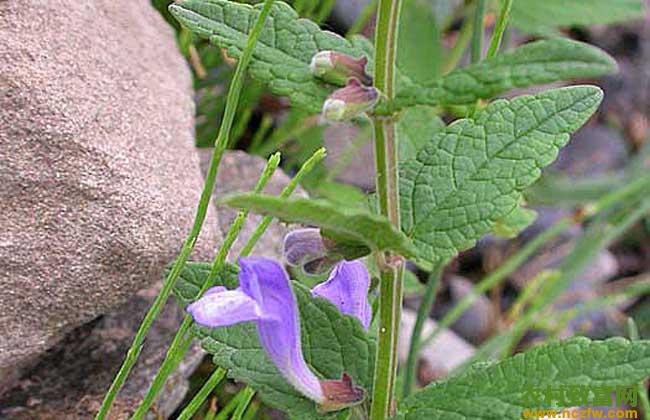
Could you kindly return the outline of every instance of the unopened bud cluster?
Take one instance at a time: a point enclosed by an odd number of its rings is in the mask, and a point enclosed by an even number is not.
[[[345,54],[333,51],[322,51],[313,56],[310,67],[312,74],[326,82],[344,87],[336,90],[327,98],[323,105],[322,113],[325,118],[332,121],[340,121],[354,118],[373,108],[378,101],[379,93],[376,88],[372,87],[372,78],[366,73],[367,57],[357,58]]]

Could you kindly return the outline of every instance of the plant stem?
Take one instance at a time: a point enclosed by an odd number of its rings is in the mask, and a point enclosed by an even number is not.
[[[486,5],[486,0],[477,0],[474,16],[473,30],[471,50],[471,63],[478,63],[481,59],[483,47],[484,27],[484,20]]]
[[[231,420],[241,420],[243,415],[248,407],[254,396],[255,392],[251,387],[247,386],[239,393],[242,394],[241,399],[236,409],[231,418]]]
[[[270,10],[273,0],[266,0],[263,8],[248,39],[246,47],[237,65],[231,86],[227,96],[226,106],[223,119],[215,144],[204,186],[197,208],[193,226],[170,272],[164,282],[163,286],[143,320],[126,355],[125,359],[111,385],[95,418],[99,420],[105,419],[111,407],[114,400],[136,362],[143,346],[146,335],[153,322],[164,306],[180,273],[193,250],[203,225],[214,188],[219,165],[224,152],[227,146],[243,84],[245,71],[251,59],[254,47],[258,39]]]
[[[429,277],[424,295],[422,301],[419,306],[416,320],[412,332],[410,340],[409,351],[406,364],[404,368],[405,372],[403,387],[402,398],[409,395],[415,382],[415,378],[420,337],[425,322],[428,318],[436,296],[439,287],[444,265],[440,263],[435,266]]]
[[[191,337],[185,338],[191,325],[192,317],[186,314],[169,348],[161,366],[144,398],[133,415],[133,419],[142,419],[154,401],[168,376],[179,363],[191,344]],[[198,299],[209,287],[213,286],[220,269],[226,261],[227,256],[232,246],[239,234],[248,215],[249,211],[240,211],[231,225],[222,244],[219,249],[213,262],[212,267],[196,298]],[[254,193],[260,193],[271,178],[280,163],[280,153],[276,153],[270,157],[263,171],[254,188]]]
[[[214,417],[214,420],[224,420],[228,419],[230,415],[238,406],[243,396],[242,392],[240,390],[228,403],[223,409],[219,410]]]
[[[190,420],[194,414],[201,406],[205,400],[216,386],[222,381],[225,376],[226,372],[223,368],[216,368],[214,371],[201,388],[184,409],[179,416],[177,420]]]
[[[501,45],[508,22],[512,5],[514,0],[502,0],[502,6],[500,10],[499,16],[492,36],[489,48],[487,53],[486,58],[490,58],[496,55]]]
[[[253,420],[258,418],[257,413],[260,408],[260,402],[258,401],[253,400],[249,406],[248,410],[244,413],[242,420]]]
[[[391,416],[394,405],[395,383],[397,364],[397,343],[401,313],[404,264],[391,265],[392,256],[387,254],[377,254],[380,271],[379,329],[372,401],[370,416],[371,420],[382,420]],[[397,159],[397,146],[395,124],[392,116],[385,117],[375,116],[373,120],[375,145],[375,160],[377,176],[376,183],[380,212],[395,226],[399,229],[400,223]],[[375,86],[384,96],[389,103],[393,100],[395,92],[396,49],[397,45],[401,0],[380,0],[378,5],[377,22],[375,38],[375,57],[374,70]]]

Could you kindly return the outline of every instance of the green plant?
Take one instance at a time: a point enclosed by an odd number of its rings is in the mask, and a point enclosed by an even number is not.
[[[510,17],[516,26],[534,33],[558,33],[554,23],[531,18],[527,8],[557,8],[556,2],[500,1],[496,26],[483,58],[485,12],[491,4],[483,0],[469,2],[455,16],[464,21],[455,46],[448,52],[441,44],[441,34],[455,15],[440,19],[420,0],[378,0],[374,44],[358,34],[345,38],[319,28],[335,2],[294,1],[292,5],[268,0],[255,6],[224,0],[180,0],[170,6],[171,15],[181,24],[188,52],[198,35],[237,61],[195,225],[160,294],[144,322],[97,418],[103,419],[137,356],[147,330],[172,290],[189,312],[152,386],[134,417],[143,418],[171,370],[177,365],[194,337],[200,341],[219,367],[183,411],[182,418],[190,418],[226,375],[248,385],[227,406],[238,420],[258,407],[251,402],[258,391],[263,402],[296,418],[509,418],[520,418],[525,409],[541,408],[525,397],[526,387],[571,386],[636,386],[650,373],[650,341],[574,339],[550,344],[509,358],[512,348],[594,254],[649,212],[650,177],[637,175],[618,192],[592,195],[580,216],[562,221],[533,241],[482,282],[444,320],[428,339],[419,336],[432,304],[443,266],[491,232],[514,236],[537,216],[525,207],[525,195],[576,130],[592,116],[602,100],[602,90],[592,85],[571,86],[508,99],[493,99],[511,90],[570,79],[597,77],[617,70],[614,60],[596,47],[563,38],[536,41],[501,52]],[[297,156],[308,156],[321,145],[321,132],[313,117],[320,113],[332,120],[370,120],[374,142],[376,193],[359,206],[359,190],[333,201],[327,191],[333,180],[323,177],[323,151],[316,151],[280,197],[261,194],[264,183],[278,165],[279,155],[273,156],[255,191],[219,198],[221,203],[242,211],[212,264],[186,262],[201,226],[223,150],[241,136],[252,114],[249,104],[238,109],[245,71],[256,83],[247,88],[254,103],[262,90],[290,99],[292,109],[283,126],[273,127],[274,119],[265,113],[249,149],[265,155],[310,131],[298,145]],[[510,330],[487,341],[477,358],[500,353],[505,359],[495,365],[476,364],[449,379],[415,391],[414,374],[419,349],[466,310],[474,296],[498,284],[527,257],[569,225],[587,220],[593,223],[552,281],[546,281]],[[290,262],[306,272],[331,273],[326,284],[347,299],[311,291],[301,282],[290,282],[276,264],[245,258],[237,266],[226,263],[228,251],[249,211],[267,216],[241,254],[246,258],[272,218],[317,227],[292,237]],[[406,260],[431,273],[414,331],[401,393],[397,393],[397,350]],[[640,1],[622,0],[596,4],[588,15],[582,2],[558,12],[560,26],[615,21],[640,13]],[[349,268],[339,261],[366,258],[377,279],[378,291],[373,314],[348,311],[345,300],[355,298],[365,311],[370,280],[361,292],[348,287],[369,276],[365,268]],[[321,199],[289,198],[292,189],[303,179]],[[471,41],[471,64],[455,68],[463,52]],[[466,116],[445,125],[439,117],[446,111]],[[276,298],[285,302],[286,308],[268,304]],[[273,331],[284,335],[284,344],[279,346]],[[240,117],[237,130],[232,129],[236,114]]]

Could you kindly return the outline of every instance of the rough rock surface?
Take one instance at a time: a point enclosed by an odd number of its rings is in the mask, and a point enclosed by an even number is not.
[[[458,320],[451,325],[451,329],[472,344],[477,345],[484,341],[495,330],[498,317],[495,307],[488,297],[484,294],[480,294]],[[441,316],[436,318],[440,319],[445,315],[455,306],[472,293],[475,286],[469,279],[456,275],[451,275],[448,279],[451,300],[450,304],[445,307],[441,307]]]
[[[143,316],[158,292],[160,285],[142,291],[115,311],[73,330],[18,380],[16,385],[0,398],[0,418],[25,419],[48,419],[52,417],[79,420],[93,417],[99,408],[104,394],[119,367]],[[111,418],[128,418],[134,411],[150,384],[184,315],[174,301],[170,300],[150,331],[138,362],[131,373],[111,412]],[[219,172],[215,198],[229,192],[250,190],[266,164],[263,159],[240,152],[225,152]],[[205,354],[195,342],[177,371],[172,374],[153,408],[156,418],[170,418],[185,397],[188,389],[188,379]],[[280,259],[282,242],[287,227],[274,222],[258,244],[255,253]],[[278,169],[267,186],[266,192],[277,195],[290,178]],[[250,215],[243,227],[242,238],[235,245],[235,254],[259,222],[260,216]],[[221,227],[225,230],[229,227],[228,220],[234,218],[236,211],[225,208],[220,211]],[[201,150],[202,162],[207,167],[211,151]],[[295,194],[306,195],[299,187]]]
[[[202,183],[198,160],[193,145],[193,107],[189,69],[177,50],[171,29],[147,1],[101,0],[91,2],[67,0],[36,1],[7,0],[0,2],[0,154],[0,285],[0,378],[10,377],[9,367],[23,364],[58,341],[68,330],[114,308],[162,276],[163,268],[175,257],[191,224]],[[217,228],[208,223],[196,248],[207,256],[217,241]],[[215,226],[213,212],[207,216]]]
[[[573,135],[570,142],[560,150],[557,160],[552,164],[551,169],[560,171],[566,175],[578,178],[598,175],[619,169],[624,166],[628,158],[625,141],[619,132],[604,125],[598,124],[591,124],[583,128]]]
[[[259,157],[250,155],[241,151],[229,151],[224,154],[221,162],[213,195],[215,201],[229,193],[240,192],[249,192],[253,190],[259,177],[266,165],[266,161]],[[284,236],[290,229],[287,225],[274,220],[269,226],[266,232],[260,239],[253,250],[254,255],[278,259],[282,259],[282,245]],[[236,241],[231,249],[229,260],[234,260],[263,217],[255,214],[249,214]],[[264,192],[271,195],[278,195],[291,179],[279,168],[265,187]],[[224,237],[238,211],[228,207],[219,207],[219,226]],[[202,171],[206,173],[209,165],[212,149],[199,149]],[[308,195],[299,185],[293,193],[292,197],[305,197]]]
[[[139,293],[115,311],[73,330],[53,348],[47,351],[43,358],[19,381],[17,385],[0,399],[0,418],[23,419],[53,419],[80,420],[94,417],[109,386],[123,359],[140,322],[160,288],[156,286]],[[146,343],[137,363],[112,408],[110,418],[127,418],[132,414],[147,390],[183,317],[183,312],[171,299],[148,334]],[[171,374],[153,409],[158,418],[169,418],[184,399],[189,387],[188,379],[205,354],[195,342],[177,370]]]

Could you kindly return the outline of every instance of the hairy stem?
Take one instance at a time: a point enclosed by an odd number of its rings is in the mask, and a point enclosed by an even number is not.
[[[153,322],[164,306],[172,290],[174,284],[193,250],[203,225],[214,188],[219,165],[224,152],[228,144],[230,132],[232,127],[244,79],[244,73],[251,59],[254,47],[260,34],[271,7],[273,0],[267,0],[248,39],[247,45],[237,66],[229,92],[228,92],[223,120],[219,130],[204,186],[197,209],[193,225],[189,234],[170,272],[165,280],[162,288],[142,322],[127,353],[126,357],[111,385],[96,416],[97,420],[105,419],[118,393],[136,362],[143,345],[147,333]]]
[[[382,420],[391,416],[394,407],[395,383],[397,364],[397,343],[401,313],[403,272],[404,264],[392,265],[393,256],[380,253],[377,257],[381,272],[380,277],[379,332],[370,418],[374,420]],[[375,145],[376,183],[380,211],[395,227],[400,228],[399,194],[398,188],[397,147],[395,124],[392,116],[385,117],[375,116],[373,120]],[[375,59],[374,68],[375,86],[385,97],[390,104],[395,95],[395,84],[396,54],[401,0],[380,0],[378,5],[377,22],[375,38]]]

